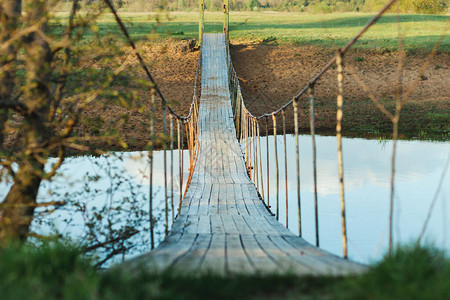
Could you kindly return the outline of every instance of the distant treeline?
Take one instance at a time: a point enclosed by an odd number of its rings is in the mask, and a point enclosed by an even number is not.
[[[386,4],[388,0],[229,0],[231,10],[238,11],[259,11],[263,10],[286,11],[293,11],[315,13],[350,12],[374,12],[380,9]],[[147,11],[196,11],[199,7],[199,0],[113,0],[116,6],[122,11],[134,12]],[[446,13],[448,10],[448,0],[399,0],[394,10],[405,13],[424,13],[429,14]],[[205,0],[205,6],[207,10],[214,11],[222,10],[223,0]],[[70,0],[65,0],[59,9],[66,10],[71,1]],[[88,5],[101,0],[85,0],[84,3]]]

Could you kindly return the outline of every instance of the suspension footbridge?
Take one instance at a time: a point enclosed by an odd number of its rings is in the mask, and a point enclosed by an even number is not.
[[[120,267],[132,270],[142,269],[161,272],[171,270],[183,274],[201,274],[206,271],[221,274],[250,274],[289,273],[303,275],[344,275],[364,272],[368,267],[348,260],[342,141],[344,55],[351,47],[397,0],[391,0],[316,74],[309,81],[302,89],[280,108],[260,116],[255,116],[246,108],[239,82],[229,54],[229,2],[225,0],[223,34],[204,34],[204,4],[200,1],[199,43],[200,49],[193,98],[189,114],[185,116],[178,115],[162,94],[111,3],[107,2],[116,19],[152,85],[150,107],[153,115],[150,119],[149,180],[149,203],[151,252],[124,262]],[[343,258],[319,249],[318,195],[315,132],[315,84],[329,69],[337,69],[336,117],[337,163],[338,168]],[[310,132],[312,140],[315,224],[316,244],[312,246],[302,238],[299,135],[299,101],[303,97],[309,105]],[[284,158],[285,190],[288,190],[287,170],[288,166],[286,135],[287,108],[294,113],[295,156],[288,159],[296,165],[297,204],[299,237],[278,222],[280,214],[280,166],[277,147],[277,131],[281,126],[284,143]],[[165,239],[155,248],[155,222],[153,199],[153,147],[159,135],[164,151],[164,201]],[[375,106],[392,121],[394,142],[393,159],[395,156],[395,144],[398,131],[399,110],[393,115],[375,98],[357,76],[350,71],[353,78],[363,90],[367,91]],[[161,99],[163,134],[154,131],[155,107],[157,97]],[[392,215],[395,168],[392,169],[389,233],[389,249],[392,249]],[[188,148],[190,166],[187,181],[183,179],[183,148]],[[265,122],[266,151],[267,157],[261,155],[261,131]],[[274,157],[269,157],[269,134],[271,130],[274,138]],[[411,92],[410,88],[402,98],[398,98],[397,107],[403,107]],[[197,96],[198,78],[201,70],[201,97]],[[178,170],[174,170],[174,153],[178,150]],[[173,188],[178,173],[178,192]],[[289,214],[286,210],[286,225]],[[430,56],[436,53],[436,46]]]
[[[223,34],[204,34],[201,51],[202,63],[201,95],[198,113],[198,136],[196,144],[197,153],[188,189],[181,203],[178,215],[168,236],[156,249],[147,254],[128,262],[129,266],[142,267],[161,271],[169,269],[184,273],[199,272],[213,272],[221,274],[248,273],[282,273],[291,272],[295,274],[334,274],[339,275],[362,272],[366,267],[333,255],[311,245],[300,237],[296,236],[277,221],[274,215],[269,212],[254,184],[249,177],[248,169],[237,138],[230,95],[226,38]]]

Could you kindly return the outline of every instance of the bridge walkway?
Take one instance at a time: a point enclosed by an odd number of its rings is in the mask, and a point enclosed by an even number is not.
[[[361,272],[366,268],[356,263],[337,257],[311,245],[301,238],[295,235],[278,222],[272,214],[268,211],[259,197],[255,187],[247,175],[243,156],[236,136],[229,92],[226,56],[226,47],[223,34],[205,34],[202,47],[202,86],[199,110],[198,156],[190,186],[182,202],[181,210],[168,237],[154,250],[128,262],[130,266],[147,268],[162,271],[168,269],[187,274],[212,271],[221,274],[250,273],[284,273],[289,272],[301,275],[333,274],[338,275]]]

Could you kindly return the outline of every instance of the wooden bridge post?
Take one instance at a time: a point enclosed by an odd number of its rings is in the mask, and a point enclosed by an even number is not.
[[[155,144],[154,124],[155,110],[155,106],[156,88],[153,87],[151,91],[151,101],[150,130],[150,145],[148,154],[149,158],[149,209],[150,231],[150,237],[151,249],[154,249],[155,245],[154,234],[154,229],[153,206],[153,161],[154,163],[153,156],[153,152]]]
[[[344,258],[348,258],[347,249],[347,241],[346,218],[345,207],[344,184],[343,154],[342,151],[342,130],[343,108],[343,104],[344,100],[343,95],[343,53],[339,50],[336,58],[338,86],[337,101],[337,119],[336,132],[338,152],[338,165],[339,183],[340,189],[341,211],[342,237],[343,250],[343,254]]]
[[[198,45],[201,45],[202,43],[203,34],[204,30],[204,0],[199,0],[199,36]]]
[[[224,0],[223,8],[224,12],[224,21],[223,32],[225,33],[225,37],[227,41],[229,38],[229,0]]]
[[[316,150],[315,131],[315,127],[314,98],[314,85],[310,83],[308,90],[310,110],[310,127],[312,142],[313,164],[314,191],[314,200],[315,222],[316,242],[316,246],[319,247],[319,227],[318,204],[317,180],[317,165]]]

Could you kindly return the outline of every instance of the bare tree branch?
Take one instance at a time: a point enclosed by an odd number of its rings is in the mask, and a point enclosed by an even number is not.
[[[347,66],[348,73],[349,73],[357,84],[367,93],[369,97],[379,110],[385,115],[392,121],[394,117],[391,112],[389,112],[373,94],[369,88],[359,77],[351,66]]]

